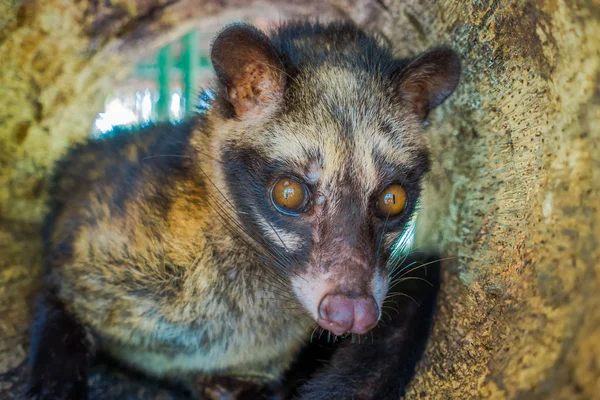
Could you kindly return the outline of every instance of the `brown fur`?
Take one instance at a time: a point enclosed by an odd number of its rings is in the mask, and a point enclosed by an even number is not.
[[[328,31],[293,25],[270,39],[249,27],[237,27],[219,36],[213,49],[213,60],[219,78],[217,101],[208,113],[181,127],[158,126],[82,146],[71,153],[57,174],[54,211],[48,222],[47,243],[48,287],[76,319],[90,329],[102,349],[130,366],[156,376],[177,377],[188,374],[225,375],[252,381],[274,381],[280,377],[314,327],[320,291],[340,291],[352,295],[373,296],[380,307],[387,290],[390,240],[379,250],[380,236],[397,236],[410,216],[419,196],[421,178],[429,166],[421,119],[436,102],[425,91],[437,89],[411,82],[411,75],[401,75],[408,63],[393,59],[381,44],[349,26],[330,27]],[[313,189],[312,209],[300,217],[280,215],[268,201],[268,188],[281,172],[301,178]],[[399,178],[405,184],[410,201],[406,214],[389,223],[375,214],[374,201],[386,185]],[[321,62],[312,52],[320,49],[331,53]],[[436,69],[418,70],[419,83]],[[289,55],[282,50],[284,42],[295,48]],[[296,29],[298,38],[287,42],[285,37]],[[367,50],[379,58],[363,61]],[[307,63],[292,60],[303,54]],[[415,91],[403,95],[401,87]]]
[[[86,171],[87,183],[77,176],[79,189],[74,197],[66,192],[64,207],[56,216],[49,254],[54,253],[54,246],[64,243],[66,235],[72,238],[72,254],[51,269],[49,277],[68,309],[101,336],[111,354],[138,368],[147,370],[148,360],[162,359],[149,365],[160,367],[176,354],[211,350],[214,359],[220,361],[213,368],[206,366],[204,371],[238,369],[248,376],[275,378],[300,344],[300,334],[308,328],[307,324],[284,316],[276,319],[265,318],[265,312],[281,316],[281,303],[270,299],[268,285],[253,277],[254,272],[244,270],[252,261],[222,224],[214,209],[209,206],[207,198],[221,199],[215,188],[204,183],[212,167],[209,163],[199,163],[198,169],[189,162],[189,175],[168,183],[168,190],[156,186],[152,163],[164,155],[144,152],[146,143],[129,143],[119,154],[92,154],[89,149],[82,150],[78,157],[94,163],[94,168]],[[109,206],[114,195],[110,180],[114,177],[101,169],[130,155],[132,146],[137,148],[138,157],[134,161],[141,166],[143,178],[132,190],[120,211]],[[165,210],[157,210],[151,198],[156,195],[165,196],[168,204]],[[177,327],[180,337],[171,341],[161,330]],[[172,371],[166,368],[150,372],[175,374],[186,368],[174,366]],[[70,177],[59,179],[59,184],[67,185]],[[231,346],[232,350],[213,350],[226,345]],[[72,225],[76,219],[82,222],[74,230]],[[135,346],[141,346],[143,355],[134,350]],[[177,155],[195,160],[195,156]],[[164,357],[156,355],[153,351],[164,353]]]

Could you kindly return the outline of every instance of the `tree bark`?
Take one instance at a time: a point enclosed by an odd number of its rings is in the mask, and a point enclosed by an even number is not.
[[[465,72],[455,98],[437,114],[430,138],[436,165],[430,179],[419,239],[430,245],[442,245],[446,255],[456,257],[446,269],[438,316],[429,347],[407,398],[584,399],[600,398],[600,162],[600,39],[600,4],[591,2],[460,3],[447,1],[394,8],[399,12],[408,10],[423,26],[428,44],[447,41],[461,52]]]
[[[593,399],[600,393],[600,82],[600,4],[593,0],[544,2],[399,0],[261,1],[124,0],[116,2],[51,0],[41,2],[13,0],[0,15],[0,95],[5,101],[0,114],[0,372],[21,363],[26,357],[29,308],[39,270],[38,224],[43,215],[47,178],[53,164],[72,143],[85,139],[106,94],[124,79],[136,60],[193,27],[219,24],[228,17],[271,13],[276,20],[291,17],[351,18],[366,28],[386,34],[398,55],[411,55],[430,46],[447,43],[460,53],[463,66],[462,82],[450,101],[432,115],[428,137],[433,153],[434,168],[428,179],[419,225],[418,246],[442,248],[447,257],[438,314],[426,353],[406,398],[413,399]],[[154,399],[151,390],[137,384],[114,383],[98,378],[97,389],[132,390]],[[11,396],[19,390],[22,376],[6,376],[0,384],[0,392]]]

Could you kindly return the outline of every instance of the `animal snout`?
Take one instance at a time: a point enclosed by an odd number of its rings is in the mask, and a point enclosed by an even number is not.
[[[341,335],[347,333],[353,333],[362,334],[366,333],[376,326],[379,316],[379,310],[376,301],[372,296],[364,297],[357,297],[353,298],[343,294],[329,294],[324,297],[321,302],[319,308],[319,317],[318,321],[321,327],[328,330],[337,335]]]

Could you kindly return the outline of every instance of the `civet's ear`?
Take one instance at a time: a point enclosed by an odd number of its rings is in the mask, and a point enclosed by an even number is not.
[[[446,100],[454,91],[459,81],[460,73],[460,62],[457,54],[452,50],[448,48],[435,48],[424,53],[419,56],[400,72],[398,76],[399,88],[401,96],[409,102],[413,108],[413,112],[423,119],[427,116],[428,112]]]
[[[227,99],[233,107],[238,118],[243,119],[260,114],[277,105],[282,98],[286,81],[283,66],[273,45],[266,35],[254,27],[243,24],[234,24],[221,31],[212,44],[211,59],[220,83],[224,86]]]

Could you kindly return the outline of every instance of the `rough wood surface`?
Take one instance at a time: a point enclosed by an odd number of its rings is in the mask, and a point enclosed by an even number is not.
[[[434,153],[435,168],[429,180],[419,231],[420,246],[441,246],[448,256],[438,318],[424,359],[407,399],[600,399],[600,88],[600,5],[596,0],[535,2],[422,0],[275,2],[164,0],[124,0],[119,2],[50,0],[2,2],[0,25],[0,96],[5,100],[0,110],[0,372],[22,362],[26,356],[29,307],[39,267],[39,245],[35,229],[42,215],[48,170],[70,143],[84,139],[106,93],[124,78],[135,59],[195,25],[219,24],[226,16],[259,13],[277,16],[319,15],[323,18],[347,17],[387,35],[399,55],[409,55],[434,44],[448,43],[462,55],[464,73],[457,94],[433,116],[428,136]],[[172,398],[165,394],[150,394],[141,384],[107,384],[119,393],[146,393],[147,398]],[[0,393],[16,393],[21,379],[5,376]]]
[[[410,9],[427,33],[428,42],[447,41],[457,47],[463,56],[464,76],[457,95],[438,117],[430,138],[437,155],[435,172],[430,179],[428,206],[420,237],[431,245],[442,244],[447,255],[457,257],[449,271],[440,303],[440,313],[429,349],[408,398],[579,399],[600,398],[600,150],[600,39],[600,5],[596,2],[565,3],[560,1],[511,3],[498,2],[480,3],[436,2],[436,6]]]

